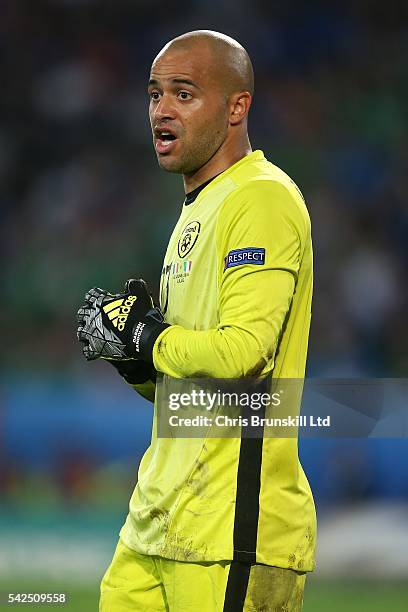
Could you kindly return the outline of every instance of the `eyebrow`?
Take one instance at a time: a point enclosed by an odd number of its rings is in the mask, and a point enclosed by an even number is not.
[[[184,78],[175,78],[171,79],[171,82],[175,84],[182,84],[191,86],[197,89],[200,89],[200,87],[192,81],[188,79]],[[151,78],[148,83],[149,86],[155,86],[159,85],[159,81]]]

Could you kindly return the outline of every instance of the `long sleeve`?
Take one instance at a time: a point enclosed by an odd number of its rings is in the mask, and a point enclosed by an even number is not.
[[[238,378],[244,376],[266,374],[273,369],[275,356],[295,290],[306,231],[306,224],[293,192],[280,182],[268,180],[258,180],[249,183],[226,199],[219,212],[215,238],[217,254],[218,323],[215,328],[206,330],[186,329],[177,325],[170,326],[158,337],[154,349],[154,364],[157,370],[176,378],[184,378],[205,376],[219,378]]]

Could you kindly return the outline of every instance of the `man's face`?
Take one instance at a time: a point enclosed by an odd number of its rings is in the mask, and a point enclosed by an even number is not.
[[[190,50],[170,49],[159,55],[152,65],[148,91],[150,99],[149,114],[155,148],[159,164],[165,170],[186,175],[194,173],[211,159],[226,139],[228,128],[228,106],[226,97],[222,93],[210,53],[207,49],[198,46]]]

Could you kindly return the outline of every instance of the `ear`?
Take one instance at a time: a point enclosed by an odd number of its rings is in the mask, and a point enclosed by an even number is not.
[[[230,125],[236,125],[242,122],[248,114],[252,99],[251,93],[244,91],[232,95],[230,101],[230,114],[229,119]]]

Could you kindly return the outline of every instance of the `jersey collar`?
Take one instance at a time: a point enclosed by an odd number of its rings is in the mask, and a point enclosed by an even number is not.
[[[212,182],[217,182],[223,178],[227,176],[241,166],[251,161],[258,161],[264,159],[264,153],[260,150],[256,150],[242,158],[221,173],[211,178],[190,192],[185,195],[184,205],[186,206],[193,203],[201,192]]]

